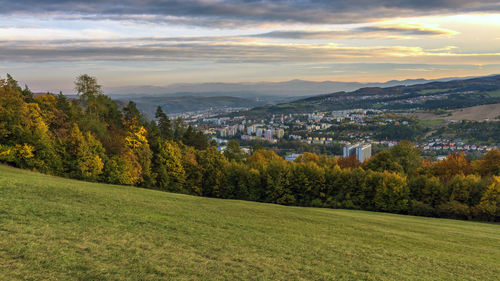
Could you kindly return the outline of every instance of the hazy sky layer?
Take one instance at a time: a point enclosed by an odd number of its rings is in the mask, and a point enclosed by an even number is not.
[[[28,0],[0,1],[0,72],[3,77],[8,73],[35,90],[71,89],[74,78],[83,73],[94,75],[106,86],[149,85],[161,86],[175,83],[281,81],[295,79],[369,82],[397,79],[472,76],[500,73],[500,1],[430,0],[399,0],[395,1],[377,0],[344,1],[298,0],[261,1],[257,0],[159,0],[92,1],[54,0],[40,1]]]

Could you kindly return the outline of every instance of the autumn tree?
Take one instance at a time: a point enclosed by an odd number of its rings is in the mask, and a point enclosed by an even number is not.
[[[133,119],[129,125],[129,129],[125,138],[125,143],[127,148],[135,155],[137,160],[141,167],[142,174],[141,177],[140,182],[144,184],[145,186],[150,187],[154,186],[155,181],[154,176],[151,169],[152,153],[150,149],[149,144],[147,137],[147,132],[146,128],[142,126],[138,126],[136,122]]]
[[[454,175],[467,175],[471,173],[471,166],[465,155],[466,154],[464,152],[451,154],[445,159],[437,162],[434,166],[434,174],[442,179],[447,180],[451,179]]]
[[[474,216],[479,219],[491,221],[496,221],[496,222],[500,221],[500,177],[495,176],[492,183],[488,187],[485,191],[479,203],[473,210]]]
[[[156,186],[161,189],[171,191],[180,192],[184,192],[184,185],[186,178],[186,174],[182,164],[182,157],[180,148],[175,142],[169,141],[165,141],[160,144],[159,151],[155,158],[154,162],[155,170],[157,174],[156,181]]]
[[[83,134],[75,123],[74,124],[67,139],[67,156],[66,154],[67,167],[69,167],[69,172],[72,177],[87,180],[96,181],[103,171],[104,165],[103,161],[104,153],[104,149],[98,140],[96,140],[90,132]]]
[[[182,155],[182,166],[185,172],[186,177],[184,185],[184,190],[189,194],[197,195],[201,196],[202,194],[203,174],[200,166],[197,160],[196,155],[197,152],[193,147],[183,146],[181,151]]]
[[[358,160],[356,155],[355,154],[345,157],[340,157],[337,162],[338,162],[338,164],[341,168],[346,169],[348,168],[353,169],[361,166],[361,162]]]
[[[376,194],[374,200],[375,206],[377,210],[400,213],[404,213],[408,211],[409,201],[409,197],[410,193],[406,182],[406,178],[402,176],[395,173],[384,171],[382,181],[380,185],[376,189]]]
[[[489,151],[479,160],[473,161],[472,165],[474,172],[482,176],[489,176],[493,175],[496,176],[500,176],[500,152],[497,148]]]

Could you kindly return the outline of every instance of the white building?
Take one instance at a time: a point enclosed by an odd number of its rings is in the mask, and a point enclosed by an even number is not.
[[[347,157],[352,155],[354,154],[356,155],[358,160],[362,163],[370,158],[372,153],[371,154],[372,145],[370,144],[359,143],[357,144],[343,147],[343,157]]]

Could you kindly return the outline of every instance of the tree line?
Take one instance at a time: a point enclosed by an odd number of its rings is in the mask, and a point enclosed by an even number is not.
[[[78,98],[70,99],[60,93],[35,95],[26,87],[22,89],[10,75],[0,81],[0,161],[17,167],[35,170],[45,173],[90,181],[136,186],[208,197],[239,199],[288,205],[356,209],[448,218],[500,221],[500,150],[491,150],[478,160],[470,161],[461,153],[453,154],[443,161],[433,162],[421,158],[420,153],[410,141],[403,141],[389,150],[380,152],[364,163],[359,163],[355,157],[338,158],[306,152],[293,162],[288,162],[270,150],[259,149],[248,155],[241,150],[238,142],[232,140],[223,154],[199,132],[179,119],[172,120],[158,107],[155,120],[147,120],[132,101],[122,108],[103,93],[95,78],[83,74],[74,81]]]

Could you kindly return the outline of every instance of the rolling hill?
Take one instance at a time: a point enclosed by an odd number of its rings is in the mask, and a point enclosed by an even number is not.
[[[154,114],[158,106],[161,106],[164,112],[171,114],[206,110],[212,108],[252,108],[258,106],[274,104],[264,100],[227,96],[211,96],[189,95],[173,95],[171,96],[132,96],[127,98],[121,97],[118,101],[125,106],[130,99],[137,104],[138,109],[150,118],[154,118]]]
[[[344,91],[310,97],[301,99],[287,103],[283,103],[271,106],[258,107],[244,113],[249,116],[262,116],[262,114],[274,114],[303,113],[317,111],[327,111],[359,108],[372,109],[406,110],[413,109],[451,109],[462,108],[486,104],[500,103],[500,75],[493,75],[484,77],[437,82],[413,85],[401,85],[389,87],[367,87],[349,92]]]
[[[449,81],[458,78],[443,78],[434,80],[418,79],[394,80],[383,82],[374,82],[370,83],[329,81],[311,81],[296,79],[288,81],[278,82],[251,82],[229,83],[216,82],[210,83],[186,83],[174,84],[164,87],[144,85],[138,86],[105,87],[105,92],[111,96],[128,95],[196,95],[200,94],[205,95],[216,95],[214,96],[226,95],[242,97],[255,96],[297,97],[306,96],[311,96],[340,91],[353,91],[360,88],[367,87],[387,87],[401,85],[409,85],[420,84],[433,81]],[[58,92],[58,90],[52,92]]]
[[[239,108],[250,108],[262,106],[270,106],[280,103],[286,103],[307,97],[339,91],[353,91],[365,87],[387,87],[399,85],[411,85],[433,81],[448,81],[454,78],[445,78],[437,80],[411,79],[401,81],[395,80],[379,83],[340,82],[330,81],[314,82],[316,81],[294,80],[282,82],[226,83],[175,84],[165,87],[146,86],[120,87],[113,87],[105,88],[105,92],[115,100],[125,104],[130,100],[136,102],[140,110],[150,118],[153,118],[156,108],[159,104],[165,112],[172,114],[206,110],[212,108],[222,108],[226,107]]]
[[[500,226],[496,224],[407,216],[359,211],[292,207],[231,200],[223,200],[189,196],[130,187],[91,183],[54,177],[0,165],[0,280],[434,280],[495,280],[500,274],[498,263],[500,256]]]

